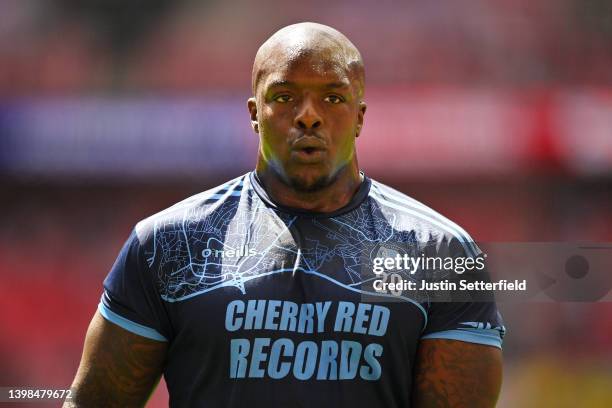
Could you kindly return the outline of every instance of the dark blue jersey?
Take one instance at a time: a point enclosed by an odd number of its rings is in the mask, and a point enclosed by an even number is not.
[[[172,406],[245,407],[410,407],[413,366],[419,341],[428,338],[452,339],[500,347],[504,329],[494,301],[448,298],[446,292],[417,289],[424,280],[443,282],[457,273],[439,265],[425,265],[425,259],[438,257],[441,262],[476,258],[482,253],[463,229],[424,205],[388,187],[366,177],[349,205],[331,213],[313,213],[282,207],[271,200],[253,172],[181,202],[137,224],[104,283],[105,288],[99,310],[106,319],[138,335],[170,343],[164,373]],[[412,282],[412,290],[382,285],[393,281]]]

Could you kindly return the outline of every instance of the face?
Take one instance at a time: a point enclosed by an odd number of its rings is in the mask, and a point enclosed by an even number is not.
[[[254,130],[260,135],[259,160],[285,184],[299,191],[314,191],[333,183],[342,170],[355,163],[355,139],[360,133],[366,105],[360,101],[359,83],[352,77],[347,67],[329,55],[315,53],[292,59],[283,55],[273,56],[268,62],[256,88],[256,97],[249,100],[249,109]]]

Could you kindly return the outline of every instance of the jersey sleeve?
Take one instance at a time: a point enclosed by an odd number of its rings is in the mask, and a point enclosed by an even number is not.
[[[168,341],[170,337],[170,327],[164,305],[155,285],[154,275],[147,264],[136,229],[134,229],[125,243],[104,282],[104,290],[98,308],[99,312],[104,318],[128,331],[147,338],[159,341]]]
[[[492,293],[456,291],[452,294],[450,301],[432,301],[428,308],[428,321],[420,339],[450,339],[480,344],[502,348],[502,342],[506,331],[501,314],[498,309]],[[482,252],[474,243],[462,244],[454,237],[449,244],[449,250],[447,254],[454,258],[461,257],[482,257]],[[454,272],[450,273],[450,281],[458,282],[461,278],[470,281],[478,280],[489,282],[490,278],[486,268],[479,271],[468,271],[460,275]]]

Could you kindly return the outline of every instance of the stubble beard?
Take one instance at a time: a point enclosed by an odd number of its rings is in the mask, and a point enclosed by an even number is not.
[[[344,166],[328,174],[321,175],[313,179],[285,174],[280,174],[274,169],[282,183],[296,191],[302,193],[314,193],[320,191],[336,182],[345,166]]]

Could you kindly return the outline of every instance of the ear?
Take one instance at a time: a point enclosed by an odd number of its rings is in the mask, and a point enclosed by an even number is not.
[[[259,126],[257,116],[257,111],[256,98],[252,97],[248,99],[247,103],[247,107],[249,111],[250,115],[251,125],[255,133],[259,133]]]
[[[365,111],[366,113],[367,106],[365,102],[364,101],[360,101],[359,103],[358,118],[357,126],[356,137],[359,137],[360,134],[363,126]]]

